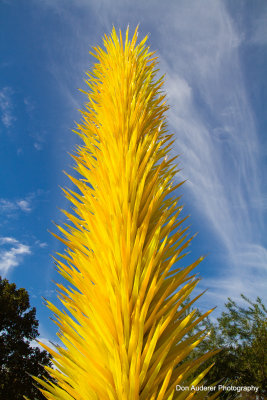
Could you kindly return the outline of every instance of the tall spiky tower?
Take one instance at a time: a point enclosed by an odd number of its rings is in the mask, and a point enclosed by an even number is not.
[[[198,360],[182,362],[192,350],[202,339],[205,333],[189,334],[205,315],[197,319],[194,311],[186,312],[194,300],[186,306],[182,305],[197,284],[197,280],[189,274],[202,259],[186,267],[182,259],[184,252],[192,238],[187,236],[187,228],[181,227],[184,220],[180,218],[181,208],[173,194],[178,185],[174,187],[174,176],[178,172],[173,160],[167,157],[172,143],[172,136],[167,134],[165,113],[168,108],[161,90],[163,79],[156,80],[156,59],[145,44],[147,38],[137,45],[137,28],[130,42],[127,29],[125,41],[113,28],[111,36],[103,38],[105,49],[95,48],[96,63],[92,72],[88,74],[88,102],[76,131],[83,141],[74,159],[81,179],[70,178],[77,188],[77,192],[65,191],[66,196],[74,206],[74,214],[64,212],[72,223],[66,228],[59,227],[64,238],[58,238],[68,247],[57,263],[60,274],[70,282],[72,288],[59,284],[61,301],[68,312],[61,312],[48,301],[48,306],[55,314],[62,346],[57,352],[43,345],[53,356],[55,369],[47,368],[53,379],[50,383],[35,379],[44,387],[42,391],[47,399],[82,400],[139,400],[191,398],[195,392],[179,392],[174,389],[177,384],[182,385],[190,375],[210,354]],[[195,386],[203,377],[206,371],[192,382]]]

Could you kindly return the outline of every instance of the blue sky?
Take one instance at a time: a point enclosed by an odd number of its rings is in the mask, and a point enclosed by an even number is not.
[[[85,71],[91,68],[94,59],[88,54],[92,46],[101,45],[103,35],[110,32],[113,25],[124,31],[129,23],[131,32],[140,23],[139,34],[141,38],[148,33],[150,47],[158,52],[160,72],[166,75],[165,89],[170,107],[168,117],[170,130],[175,136],[174,153],[180,154],[181,172],[177,179],[188,179],[182,190],[186,214],[190,214],[191,233],[200,232],[191,246],[188,262],[203,254],[208,255],[197,271],[203,277],[198,290],[210,288],[198,305],[204,309],[218,305],[217,312],[221,311],[228,296],[237,299],[242,292],[253,300],[258,296],[266,300],[267,241],[266,234],[267,184],[266,180],[267,146],[267,118],[266,114],[267,94],[267,4],[264,0],[240,0],[234,1],[204,0],[132,1],[112,0],[0,0],[1,57],[0,62],[0,158],[1,162],[0,183],[0,274],[29,291],[32,305],[37,308],[41,337],[54,340],[56,329],[49,318],[50,314],[42,304],[41,295],[56,302],[55,287],[51,280],[59,280],[50,255],[62,250],[61,244],[48,233],[56,230],[52,221],[59,223],[65,219],[59,210],[69,208],[59,186],[71,186],[61,170],[71,172],[72,160],[68,154],[79,140],[72,131],[85,101],[84,95],[76,89],[84,87]]]

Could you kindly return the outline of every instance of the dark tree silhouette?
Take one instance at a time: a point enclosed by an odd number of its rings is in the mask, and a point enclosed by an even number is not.
[[[9,283],[7,279],[0,278],[0,400],[22,400],[24,395],[28,397],[32,400],[43,400],[44,398],[40,391],[36,388],[31,375],[42,377],[49,376],[42,365],[51,365],[50,357],[46,351],[42,351],[36,347],[32,347],[31,342],[39,336],[38,329],[38,322],[36,318],[36,309],[30,307],[28,292],[24,288],[17,289],[15,283]]]

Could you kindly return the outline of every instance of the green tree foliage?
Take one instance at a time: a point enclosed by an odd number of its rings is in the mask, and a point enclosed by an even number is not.
[[[0,400],[19,400],[23,399],[23,395],[27,395],[32,399],[36,399],[40,400],[44,398],[38,389],[34,386],[32,378],[29,374],[41,377],[48,376],[42,365],[51,365],[50,358],[47,352],[31,346],[31,342],[38,337],[38,322],[36,318],[36,309],[30,307],[29,296],[26,290],[22,288],[18,289],[14,283],[9,283],[7,279],[0,278]]]
[[[244,302],[244,306],[237,305],[230,297],[225,305],[225,310],[214,324],[208,318],[203,323],[210,333],[208,337],[201,343],[196,351],[198,355],[206,353],[210,349],[218,348],[222,350],[213,357],[215,364],[206,377],[208,384],[220,380],[224,384],[232,384],[238,386],[258,386],[261,397],[267,396],[267,311],[260,297],[254,303],[243,295],[241,295]],[[235,392],[226,392],[221,395],[227,397],[236,396]]]

